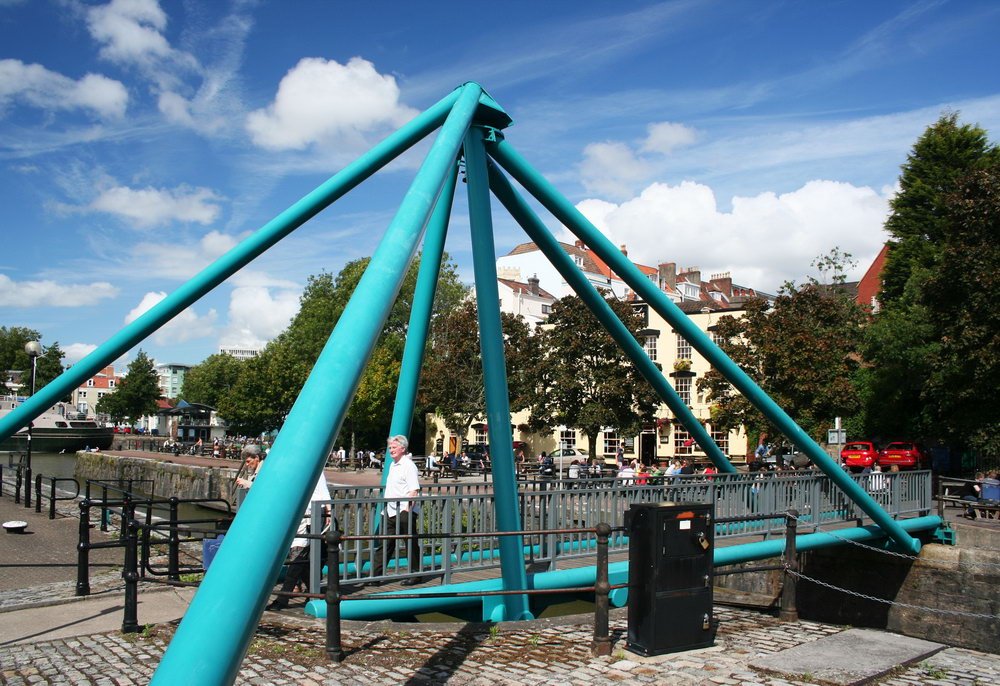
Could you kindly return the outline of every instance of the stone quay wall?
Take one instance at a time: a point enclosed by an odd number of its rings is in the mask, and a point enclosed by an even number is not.
[[[828,623],[890,630],[912,637],[993,653],[1000,653],[1000,540],[996,530],[953,522],[952,526],[957,532],[958,545],[925,544],[917,560],[890,555],[854,545],[844,545],[800,554],[800,573],[844,590],[837,590],[803,579],[797,583],[797,608],[802,619]],[[776,608],[783,574],[774,571],[731,575],[716,578],[715,587],[743,593],[759,599],[771,599]],[[776,558],[740,566],[779,564],[781,559]],[[871,598],[893,601],[888,604]],[[845,591],[870,596],[866,598]]]
[[[183,499],[198,498],[217,498],[232,501],[232,485],[237,470],[230,468],[186,465],[173,463],[168,460],[156,460],[78,451],[75,472],[76,479],[82,484],[87,480],[118,482],[130,480],[150,480],[153,486],[152,495],[163,498],[176,497]]]

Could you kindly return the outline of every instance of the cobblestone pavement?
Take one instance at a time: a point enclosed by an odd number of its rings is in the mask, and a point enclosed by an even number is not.
[[[815,680],[793,681],[755,671],[747,666],[754,658],[840,632],[845,628],[808,622],[780,623],[776,618],[753,611],[717,607],[720,628],[715,647],[644,659],[624,650],[625,615],[619,610],[612,621],[614,647],[611,657],[593,658],[589,650],[593,627],[586,623],[557,623],[534,629],[521,624],[493,629],[484,625],[462,625],[449,631],[438,624],[427,630],[388,623],[344,628],[345,661],[337,665],[326,660],[322,625],[313,620],[265,615],[239,673],[236,684],[480,684],[494,686],[508,684],[736,684],[777,686],[814,684]],[[14,647],[0,647],[0,684],[44,684],[137,684],[149,681],[175,627],[161,624],[134,636],[114,632]],[[982,686],[1000,683],[1000,656],[950,647],[916,665],[899,669],[876,683],[896,686],[955,684]]]

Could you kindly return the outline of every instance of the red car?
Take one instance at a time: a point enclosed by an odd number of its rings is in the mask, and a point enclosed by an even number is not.
[[[895,465],[902,469],[928,469],[928,459],[927,454],[923,452],[917,444],[912,442],[901,441],[889,443],[879,454],[877,462],[884,469]]]
[[[849,468],[859,470],[868,467],[872,467],[877,461],[879,454],[873,443],[865,441],[854,441],[846,444],[841,452],[841,459]]]

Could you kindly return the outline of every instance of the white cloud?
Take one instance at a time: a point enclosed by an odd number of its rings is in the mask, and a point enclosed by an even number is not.
[[[853,255],[860,262],[849,278],[859,278],[886,239],[883,225],[888,212],[889,189],[882,192],[841,182],[816,180],[786,194],[763,193],[753,197],[734,197],[731,212],[719,211],[712,188],[688,181],[675,186],[662,183],[651,184],[640,195],[618,205],[593,198],[576,205],[616,246],[626,244],[631,260],[652,266],[665,262],[675,262],[680,267],[699,266],[704,276],[729,270],[736,282],[773,293],[786,280],[802,281],[813,259],[835,247]],[[564,228],[563,240],[573,240]]]
[[[128,94],[123,84],[102,75],[89,73],[77,81],[37,64],[26,64],[16,59],[2,59],[0,63],[0,107],[19,101],[46,110],[72,110],[81,109],[90,111],[102,118],[121,118],[125,113],[128,101]]]
[[[216,219],[220,211],[217,203],[221,198],[207,188],[192,188],[181,186],[171,190],[150,188],[137,189],[121,186],[117,186],[105,190],[87,206],[90,210],[110,213],[125,219],[139,227],[150,227],[162,225],[174,221],[210,224]]]
[[[158,101],[158,108],[168,121],[188,127],[194,128],[195,123],[191,113],[191,107],[189,102],[184,98],[178,94],[171,91],[166,91],[160,94]]]
[[[220,338],[220,345],[227,347],[262,347],[285,329],[298,310],[300,293],[292,290],[280,290],[273,294],[268,288],[251,286],[237,288],[232,291],[229,309],[229,320]]]
[[[87,284],[64,284],[49,280],[25,281],[17,282],[0,273],[0,306],[7,307],[78,307],[91,306],[100,300],[113,297],[118,294],[118,289],[107,282],[94,282]]]
[[[87,24],[92,37],[102,44],[101,56],[112,61],[121,62],[141,62],[153,57],[165,57],[171,53],[170,45],[162,34],[167,24],[167,17],[156,0],[113,0],[108,4],[91,8],[87,12]]]
[[[667,155],[679,148],[693,144],[697,138],[696,130],[682,124],[669,122],[660,122],[648,125],[648,135],[642,146],[642,151]]]
[[[190,307],[182,311],[153,334],[154,341],[161,345],[174,344],[214,335],[217,312],[211,308],[204,316],[200,316]],[[168,296],[165,292],[147,292],[138,305],[127,314],[124,321],[128,325]]]
[[[649,165],[636,156],[628,146],[619,142],[592,143],[585,147],[580,170],[581,180],[586,189],[591,192],[609,195],[616,198],[628,197],[637,183],[646,178],[650,172]]]
[[[78,362],[95,350],[98,346],[94,344],[78,343],[72,343],[62,348],[65,354],[64,363],[69,366]]]
[[[418,111],[399,103],[399,89],[394,77],[377,73],[373,64],[359,57],[353,57],[346,65],[320,58],[304,58],[281,79],[274,101],[265,108],[251,112],[246,121],[246,127],[256,145],[273,150],[300,150],[314,144],[363,146],[366,134],[389,127],[398,127],[414,116]]]

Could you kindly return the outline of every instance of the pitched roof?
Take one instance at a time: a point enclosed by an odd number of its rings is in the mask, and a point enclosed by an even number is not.
[[[529,284],[508,279],[498,278],[498,282],[503,284],[509,288],[516,294],[521,294],[530,295],[542,298],[555,300],[556,297],[542,288],[537,288],[537,293],[533,293]]]

